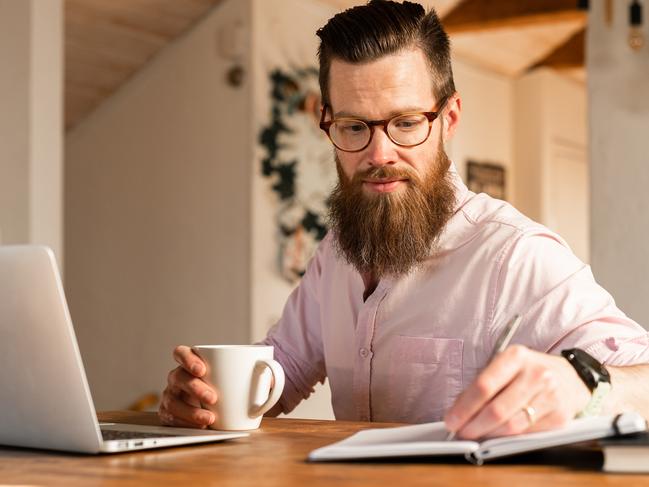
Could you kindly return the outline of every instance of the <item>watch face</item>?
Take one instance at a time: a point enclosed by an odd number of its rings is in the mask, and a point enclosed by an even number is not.
[[[595,389],[600,382],[605,382],[610,383],[610,377],[608,372],[603,365],[587,353],[580,349],[575,348],[562,351],[562,355],[571,363],[580,377],[591,391]]]

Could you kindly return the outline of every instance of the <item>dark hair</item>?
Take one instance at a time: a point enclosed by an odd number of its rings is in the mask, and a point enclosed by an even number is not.
[[[357,63],[372,61],[408,48],[421,48],[428,60],[433,82],[433,93],[438,101],[450,96],[455,92],[451,65],[450,42],[434,9],[426,13],[421,5],[406,1],[402,3],[385,0],[371,0],[368,4],[351,8],[335,15],[316,33],[321,40],[318,53],[320,67],[319,80],[323,103],[330,104],[328,78],[332,59],[339,59],[346,62]]]

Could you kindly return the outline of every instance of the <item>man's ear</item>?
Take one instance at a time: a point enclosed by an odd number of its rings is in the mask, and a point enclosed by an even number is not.
[[[443,136],[444,142],[448,142],[454,135],[460,121],[461,115],[461,99],[458,93],[455,93],[449,100],[443,112],[443,124],[444,122]]]

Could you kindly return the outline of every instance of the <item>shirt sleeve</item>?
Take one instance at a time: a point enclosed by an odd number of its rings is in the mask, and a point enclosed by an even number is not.
[[[520,313],[523,317],[522,324],[513,341],[547,353],[559,354],[564,349],[576,347],[583,349],[601,362],[612,365],[630,365],[649,363],[649,334],[638,324],[623,313],[616,305],[612,296],[596,282],[589,266],[579,260],[561,238],[544,228],[519,234],[501,253],[501,267],[497,279],[491,335],[493,343],[510,315]]]
[[[306,272],[297,288],[290,295],[286,303],[281,317],[277,324],[272,327],[267,336],[261,343],[274,346],[274,357],[283,367],[285,374],[285,387],[279,403],[283,413],[289,413],[304,399],[314,392],[314,387],[317,382],[323,383],[326,377],[326,373],[320,328],[320,306],[318,296],[318,286],[321,274],[322,252],[323,241],[315,255],[308,265]]]

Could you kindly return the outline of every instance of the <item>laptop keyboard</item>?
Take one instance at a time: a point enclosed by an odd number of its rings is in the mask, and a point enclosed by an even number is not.
[[[132,431],[104,430],[101,430],[102,436],[104,441],[117,440],[131,439],[154,438],[161,438],[165,437],[178,436],[176,435],[165,434],[155,433],[148,433]]]

